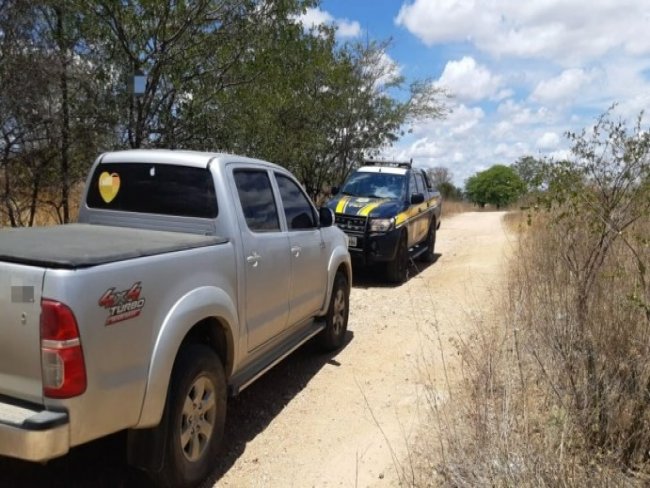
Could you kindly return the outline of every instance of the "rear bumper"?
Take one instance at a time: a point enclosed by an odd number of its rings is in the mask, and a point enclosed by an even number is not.
[[[57,412],[27,408],[0,402],[0,455],[29,461],[40,462],[64,455],[68,452],[70,444],[68,413],[64,412]]]

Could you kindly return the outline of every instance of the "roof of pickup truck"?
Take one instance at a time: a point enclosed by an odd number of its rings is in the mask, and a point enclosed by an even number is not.
[[[71,269],[87,267],[130,259],[198,248],[228,242],[224,238],[191,234],[85,224],[70,224],[48,227],[38,227],[0,230],[0,261],[4,261],[45,267]]]
[[[182,150],[150,149],[138,149],[134,150],[116,151],[103,154],[100,158],[100,164],[105,163],[141,163],[172,164],[176,165],[181,164],[187,166],[206,168],[209,163],[214,163],[239,162],[270,165],[277,168],[282,167],[266,161],[226,153],[214,152],[205,152]]]

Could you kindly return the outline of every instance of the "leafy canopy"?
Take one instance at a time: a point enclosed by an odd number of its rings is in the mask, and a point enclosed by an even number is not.
[[[517,200],[526,190],[526,185],[513,168],[502,165],[495,165],[487,170],[480,172],[469,178],[466,182],[465,190],[470,201],[483,207],[487,204],[495,205],[499,209]]]

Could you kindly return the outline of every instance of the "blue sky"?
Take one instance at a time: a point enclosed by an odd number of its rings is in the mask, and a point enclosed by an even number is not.
[[[443,120],[417,122],[412,127],[412,132],[384,154],[401,159],[413,158],[419,166],[448,166],[459,186],[469,176],[494,164],[510,164],[523,155],[566,157],[568,148],[564,132],[589,127],[598,115],[617,102],[616,114],[630,122],[650,104],[650,3],[645,0],[322,0],[320,7],[309,11],[302,19],[305,25],[324,23],[336,26],[338,40],[393,39],[387,54],[407,80],[427,79],[454,95],[448,103],[452,112]]]

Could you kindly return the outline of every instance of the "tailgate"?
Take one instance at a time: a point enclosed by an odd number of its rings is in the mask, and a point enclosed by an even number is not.
[[[45,272],[43,268],[0,262],[0,394],[27,401],[42,402],[40,335],[40,307],[43,277]]]

